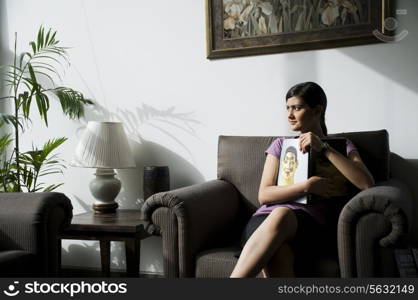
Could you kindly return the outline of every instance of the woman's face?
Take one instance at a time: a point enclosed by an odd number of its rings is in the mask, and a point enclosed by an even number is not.
[[[322,107],[318,106],[314,108],[310,108],[301,98],[295,96],[288,99],[286,104],[288,119],[288,121],[293,131],[299,131],[303,133],[307,132],[312,131],[313,128],[319,124]]]

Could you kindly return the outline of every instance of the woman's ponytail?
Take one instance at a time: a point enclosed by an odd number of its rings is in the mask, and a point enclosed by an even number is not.
[[[320,119],[320,125],[324,135],[326,136],[328,135],[327,128],[325,122],[325,112],[324,110],[321,114]]]

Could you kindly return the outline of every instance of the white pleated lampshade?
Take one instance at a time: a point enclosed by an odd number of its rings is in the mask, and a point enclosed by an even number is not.
[[[130,168],[136,166],[131,149],[130,149],[127,137],[123,128],[123,124],[119,122],[101,122],[89,121],[85,130],[76,148],[75,159],[72,163],[72,165],[82,167],[119,169],[122,168]]]

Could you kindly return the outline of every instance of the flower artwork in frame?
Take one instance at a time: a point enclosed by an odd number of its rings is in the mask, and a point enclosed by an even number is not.
[[[297,51],[340,47],[383,42],[378,36],[394,34],[385,28],[385,19],[390,15],[389,0],[206,0],[207,38],[207,55],[208,59],[228,57]]]

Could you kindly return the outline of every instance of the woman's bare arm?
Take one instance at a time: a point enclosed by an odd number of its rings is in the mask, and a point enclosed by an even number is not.
[[[362,190],[366,189],[374,185],[374,180],[372,176],[367,168],[362,161],[360,156],[357,151],[353,151],[349,153],[348,157],[346,157],[331,147],[330,149],[326,151],[325,155],[332,164],[352,183],[357,187]],[[313,150],[318,152],[321,151],[323,143],[320,138],[311,132],[301,134],[299,139],[300,143],[300,150],[304,152],[308,151],[308,147],[311,146]]]
[[[372,187],[374,184],[374,180],[372,176],[367,168],[362,161],[360,156],[357,151],[353,151],[349,153],[348,158],[344,156],[333,148],[331,148],[324,154],[328,159],[346,178],[358,188],[362,190]]]

